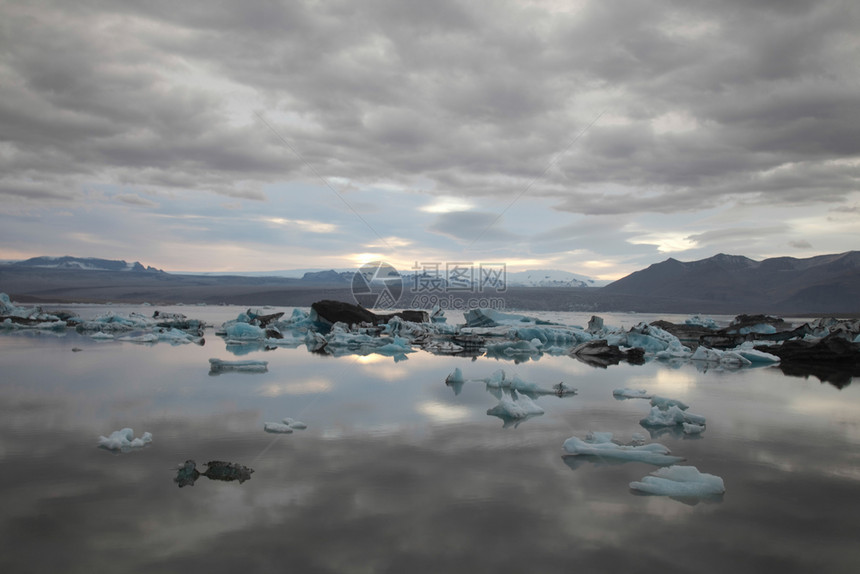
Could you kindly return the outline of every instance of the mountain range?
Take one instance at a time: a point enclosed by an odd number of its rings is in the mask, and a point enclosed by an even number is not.
[[[747,308],[755,305],[762,310],[799,310],[810,313],[828,312],[838,310],[860,312],[860,251],[850,251],[844,253],[818,256],[804,259],[780,257],[756,261],[743,256],[720,254],[698,261],[682,262],[672,258],[631,274],[604,287],[603,291],[610,294],[714,303],[732,303]]]
[[[757,261],[743,256],[722,254],[696,261],[684,262],[670,258],[604,286],[586,277],[563,271],[543,270],[507,274],[507,292],[492,294],[503,298],[508,309],[608,312],[617,311],[729,314],[747,313],[806,314],[860,314],[860,251],[804,258],[780,257]],[[304,271],[301,277],[169,273],[135,262],[73,257],[38,257],[23,261],[0,264],[0,290],[21,301],[143,302],[192,302],[306,306],[324,297],[352,302],[350,288],[355,272],[342,270]],[[415,276],[402,274],[404,291],[408,291]],[[473,292],[452,294],[453,298],[475,297]]]

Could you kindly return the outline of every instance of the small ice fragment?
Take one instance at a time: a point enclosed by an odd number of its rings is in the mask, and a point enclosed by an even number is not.
[[[446,379],[446,385],[456,384],[460,383],[460,384],[465,382],[462,372],[460,368],[455,368],[453,372],[448,375]]]
[[[676,465],[654,471],[640,481],[630,482],[631,489],[651,494],[678,497],[705,497],[723,494],[725,490],[723,479],[717,476],[700,472],[695,466],[680,466]]]
[[[700,434],[705,430],[705,426],[691,423],[686,423],[682,423],[683,429],[684,434]]]
[[[89,336],[93,339],[100,340],[107,340],[114,339],[114,335],[113,335],[109,333],[105,333],[100,331],[94,333]]]
[[[280,423],[276,422],[264,422],[264,429],[266,432],[273,433],[288,434],[293,432],[293,430],[289,424]]]

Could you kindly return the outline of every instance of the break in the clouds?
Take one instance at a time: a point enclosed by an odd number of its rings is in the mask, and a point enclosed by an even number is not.
[[[857,209],[860,151],[859,5],[841,0],[750,2],[551,1],[471,2],[102,2],[0,2],[0,217],[3,221],[3,258],[66,253],[136,259],[165,268],[249,269],[277,256],[270,268],[350,266],[365,255],[377,255],[401,264],[424,259],[502,257],[579,271],[588,261],[615,277],[662,258],[664,253],[690,259],[730,250],[754,257],[843,251],[857,247],[857,227],[846,220],[831,226],[827,217]],[[146,222],[138,225],[98,225],[116,218]],[[178,252],[168,244],[195,235]]]

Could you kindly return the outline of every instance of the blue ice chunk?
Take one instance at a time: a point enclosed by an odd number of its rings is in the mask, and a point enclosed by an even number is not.
[[[267,338],[265,330],[257,326],[242,322],[237,322],[226,326],[224,330],[227,337],[234,340],[259,340]]]

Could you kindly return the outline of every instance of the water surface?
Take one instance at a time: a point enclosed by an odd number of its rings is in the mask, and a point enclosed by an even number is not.
[[[546,357],[522,363],[412,353],[400,361],[377,355],[332,358],[309,353],[303,347],[232,355],[210,329],[205,346],[100,342],[72,332],[62,335],[15,332],[0,333],[0,476],[4,503],[0,507],[0,569],[4,572],[270,572],[538,572],[605,571],[644,572],[856,572],[860,558],[854,538],[860,507],[860,402],[856,383],[840,389],[813,379],[787,377],[774,367],[731,372],[652,363],[596,369],[567,357]],[[707,430],[697,439],[673,432],[653,437],[700,470],[723,477],[727,491],[721,499],[696,503],[634,494],[627,485],[656,469],[647,464],[600,465],[563,459],[562,442],[571,435],[584,438],[589,431],[610,431],[623,441],[644,430],[638,422],[648,412],[648,401],[613,399],[614,387],[637,387],[688,402],[691,411],[707,417]],[[443,380],[457,366],[469,378],[487,377],[497,368],[549,387],[561,381],[580,390],[575,397],[536,399],[546,413],[512,426],[486,413],[498,400],[479,383],[467,383],[458,396]],[[193,486],[177,487],[175,467],[188,459],[233,461],[255,469],[251,479],[242,483],[199,479]],[[95,447],[98,437],[127,426],[154,434],[152,446],[118,455]],[[209,375],[208,358],[267,360],[268,373]],[[265,434],[262,423],[286,417],[303,420],[309,429],[288,435]],[[239,308],[183,308],[185,314],[217,323],[236,316]],[[607,325],[634,324],[644,316],[606,316]],[[584,324],[588,316],[551,314],[562,322]]]

